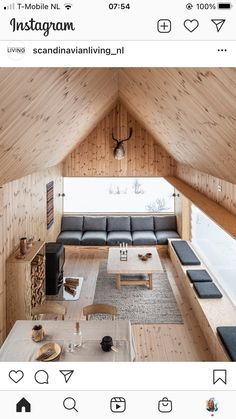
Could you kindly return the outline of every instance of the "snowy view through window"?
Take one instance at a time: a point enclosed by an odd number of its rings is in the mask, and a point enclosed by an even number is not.
[[[69,213],[130,213],[161,212],[165,213],[170,212],[174,212],[174,197],[173,199],[174,188],[166,181],[162,178],[64,178],[64,191],[65,195],[64,202],[64,212]]]
[[[217,278],[219,282],[228,294],[232,301],[236,304],[236,260],[235,256],[236,252],[236,240],[230,236],[214,222],[196,207],[192,204],[192,241],[196,249],[212,273]]]

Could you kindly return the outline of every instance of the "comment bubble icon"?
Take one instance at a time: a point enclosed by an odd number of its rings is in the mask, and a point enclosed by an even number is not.
[[[49,377],[48,373],[44,370],[38,370],[35,374],[34,379],[35,377],[35,381],[39,384],[49,384]]]

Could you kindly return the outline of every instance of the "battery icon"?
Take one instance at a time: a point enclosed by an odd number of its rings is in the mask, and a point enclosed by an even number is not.
[[[231,3],[218,3],[218,9],[231,9],[232,6]]]

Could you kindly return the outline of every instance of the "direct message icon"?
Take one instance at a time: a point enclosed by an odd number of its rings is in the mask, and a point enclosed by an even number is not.
[[[219,382],[220,382],[226,385],[227,383],[227,370],[223,369],[216,369],[214,370],[213,371],[213,383],[214,385],[218,383]]]

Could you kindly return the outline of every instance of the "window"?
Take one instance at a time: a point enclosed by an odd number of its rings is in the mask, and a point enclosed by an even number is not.
[[[197,251],[211,271],[233,302],[236,305],[236,260],[235,256],[236,252],[236,240],[229,235],[214,222],[196,207],[192,204],[192,241]]]
[[[165,213],[174,212],[174,199],[173,197],[174,189],[164,178],[107,178],[64,178],[64,191],[65,195],[64,204],[64,212],[69,213],[155,213],[160,212]]]

